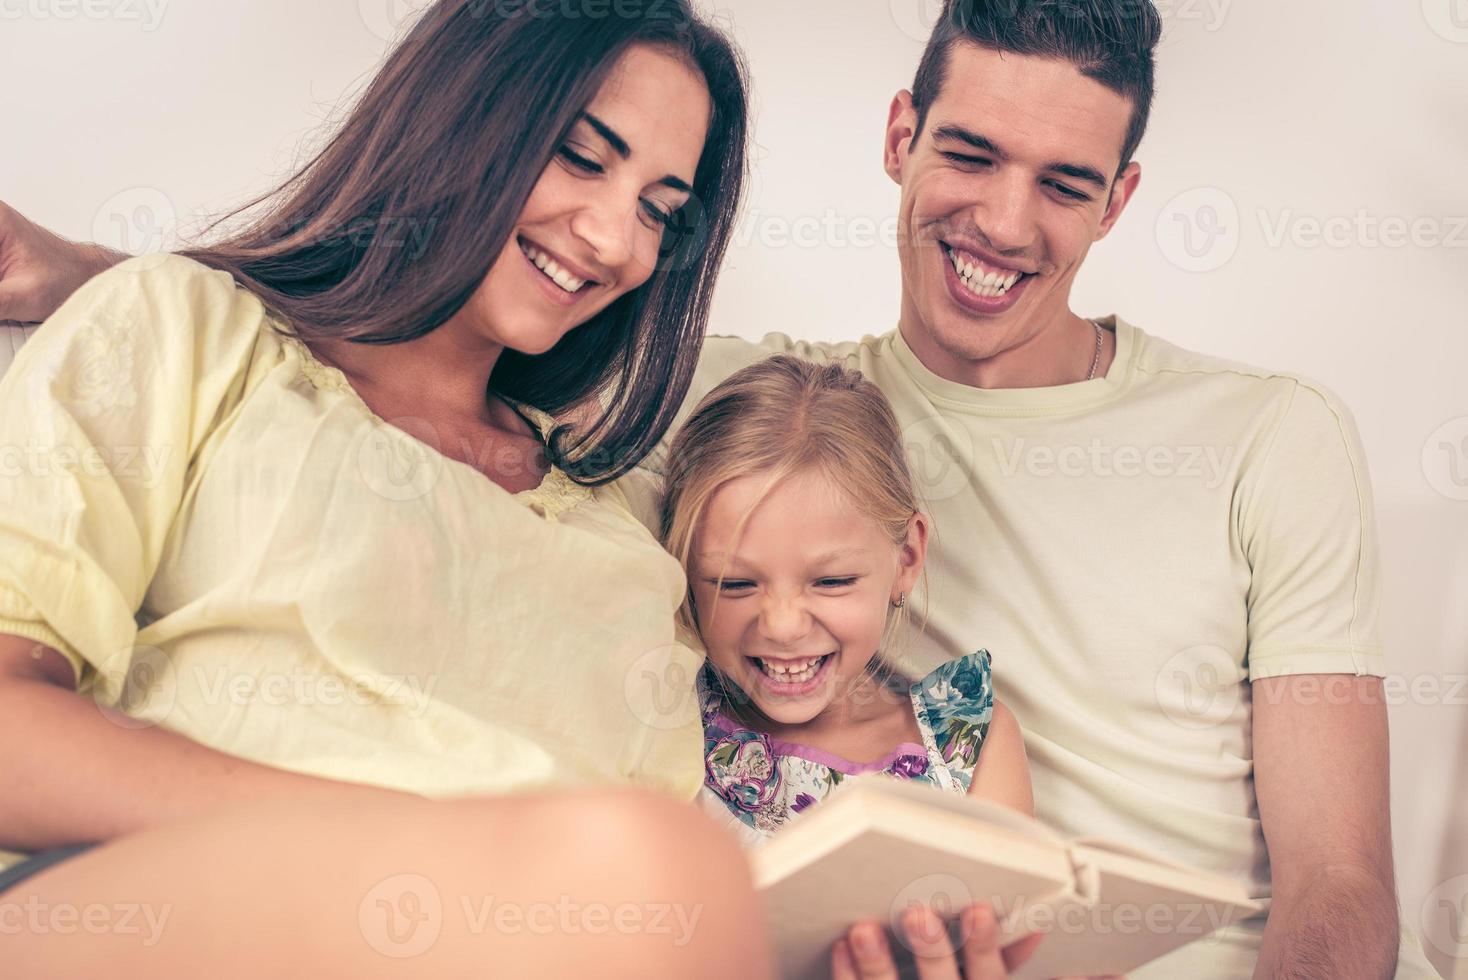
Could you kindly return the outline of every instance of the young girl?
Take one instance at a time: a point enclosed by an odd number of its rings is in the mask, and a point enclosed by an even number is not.
[[[701,799],[710,812],[730,822],[747,842],[757,843],[833,791],[847,775],[875,771],[929,783],[942,791],[974,794],[1032,813],[1028,768],[1017,722],[992,696],[990,654],[983,649],[951,661],[910,686],[895,673],[914,588],[922,575],[930,525],[919,505],[897,421],[881,390],[853,370],[777,356],[732,375],[703,400],[671,445],[661,523],[663,544],[684,564],[690,584],[682,624],[702,637],[708,658],[697,683],[704,724],[706,773]]]

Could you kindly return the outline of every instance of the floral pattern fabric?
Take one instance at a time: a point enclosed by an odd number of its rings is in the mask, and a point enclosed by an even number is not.
[[[909,693],[922,744],[904,742],[875,763],[857,764],[815,748],[778,740],[734,721],[723,711],[719,684],[708,663],[698,676],[698,692],[704,727],[705,778],[700,797],[701,807],[730,824],[749,844],[765,839],[798,814],[828,796],[849,775],[880,770],[896,778],[928,783],[942,790],[959,794],[967,793],[992,716],[991,656],[985,649],[948,662],[909,687]]]

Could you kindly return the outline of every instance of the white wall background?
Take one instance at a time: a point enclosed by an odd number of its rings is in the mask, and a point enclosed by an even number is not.
[[[1468,1],[1456,0],[1159,0],[1167,25],[1152,132],[1141,151],[1144,183],[1116,232],[1094,251],[1076,289],[1075,308],[1085,314],[1117,313],[1184,346],[1311,376],[1336,390],[1354,410],[1373,469],[1385,567],[1385,628],[1397,694],[1392,707],[1394,821],[1403,911],[1444,973],[1468,966],[1468,384],[1468,190]],[[166,243],[169,228],[268,187],[289,170],[302,142],[375,67],[393,31],[421,0],[0,0],[0,198],[63,234],[140,250]],[[775,328],[814,339],[851,338],[892,328],[898,304],[896,251],[873,240],[895,214],[897,191],[880,169],[882,130],[890,97],[911,79],[937,0],[703,0],[732,30],[749,55],[756,86],[757,140],[754,191],[717,300],[715,329],[754,337]],[[1445,900],[1464,910],[1456,932]]]

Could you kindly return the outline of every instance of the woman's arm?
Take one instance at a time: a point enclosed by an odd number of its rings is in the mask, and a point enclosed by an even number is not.
[[[0,321],[39,322],[46,319],[59,308],[72,293],[93,276],[129,257],[95,244],[71,242],[45,230],[0,201]]]
[[[989,730],[982,745],[968,795],[998,802],[1032,816],[1034,811],[1030,773],[1021,731],[1015,718],[1006,706],[996,700],[993,707]]]
[[[17,636],[0,635],[0,747],[0,784],[8,788],[0,796],[0,849],[31,851],[106,840],[232,804],[280,798],[302,802],[402,797],[397,792],[296,774],[237,759],[104,708],[74,691],[75,677],[71,664],[57,651]]]

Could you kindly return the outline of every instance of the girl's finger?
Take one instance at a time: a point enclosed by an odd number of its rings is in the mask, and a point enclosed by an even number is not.
[[[906,943],[914,956],[919,980],[960,980],[959,964],[946,927],[942,920],[928,907],[911,908],[902,916],[901,925]]]
[[[852,928],[845,939],[837,943],[832,956],[833,980],[899,980],[899,975],[882,927],[874,923],[861,923]],[[846,973],[837,972],[844,968]]]
[[[964,909],[960,915],[961,935],[965,937],[962,953],[964,968],[963,976],[968,980],[1007,980],[1009,967],[1003,951],[1000,946],[1000,933],[996,916],[991,906],[984,904],[977,904]]]

